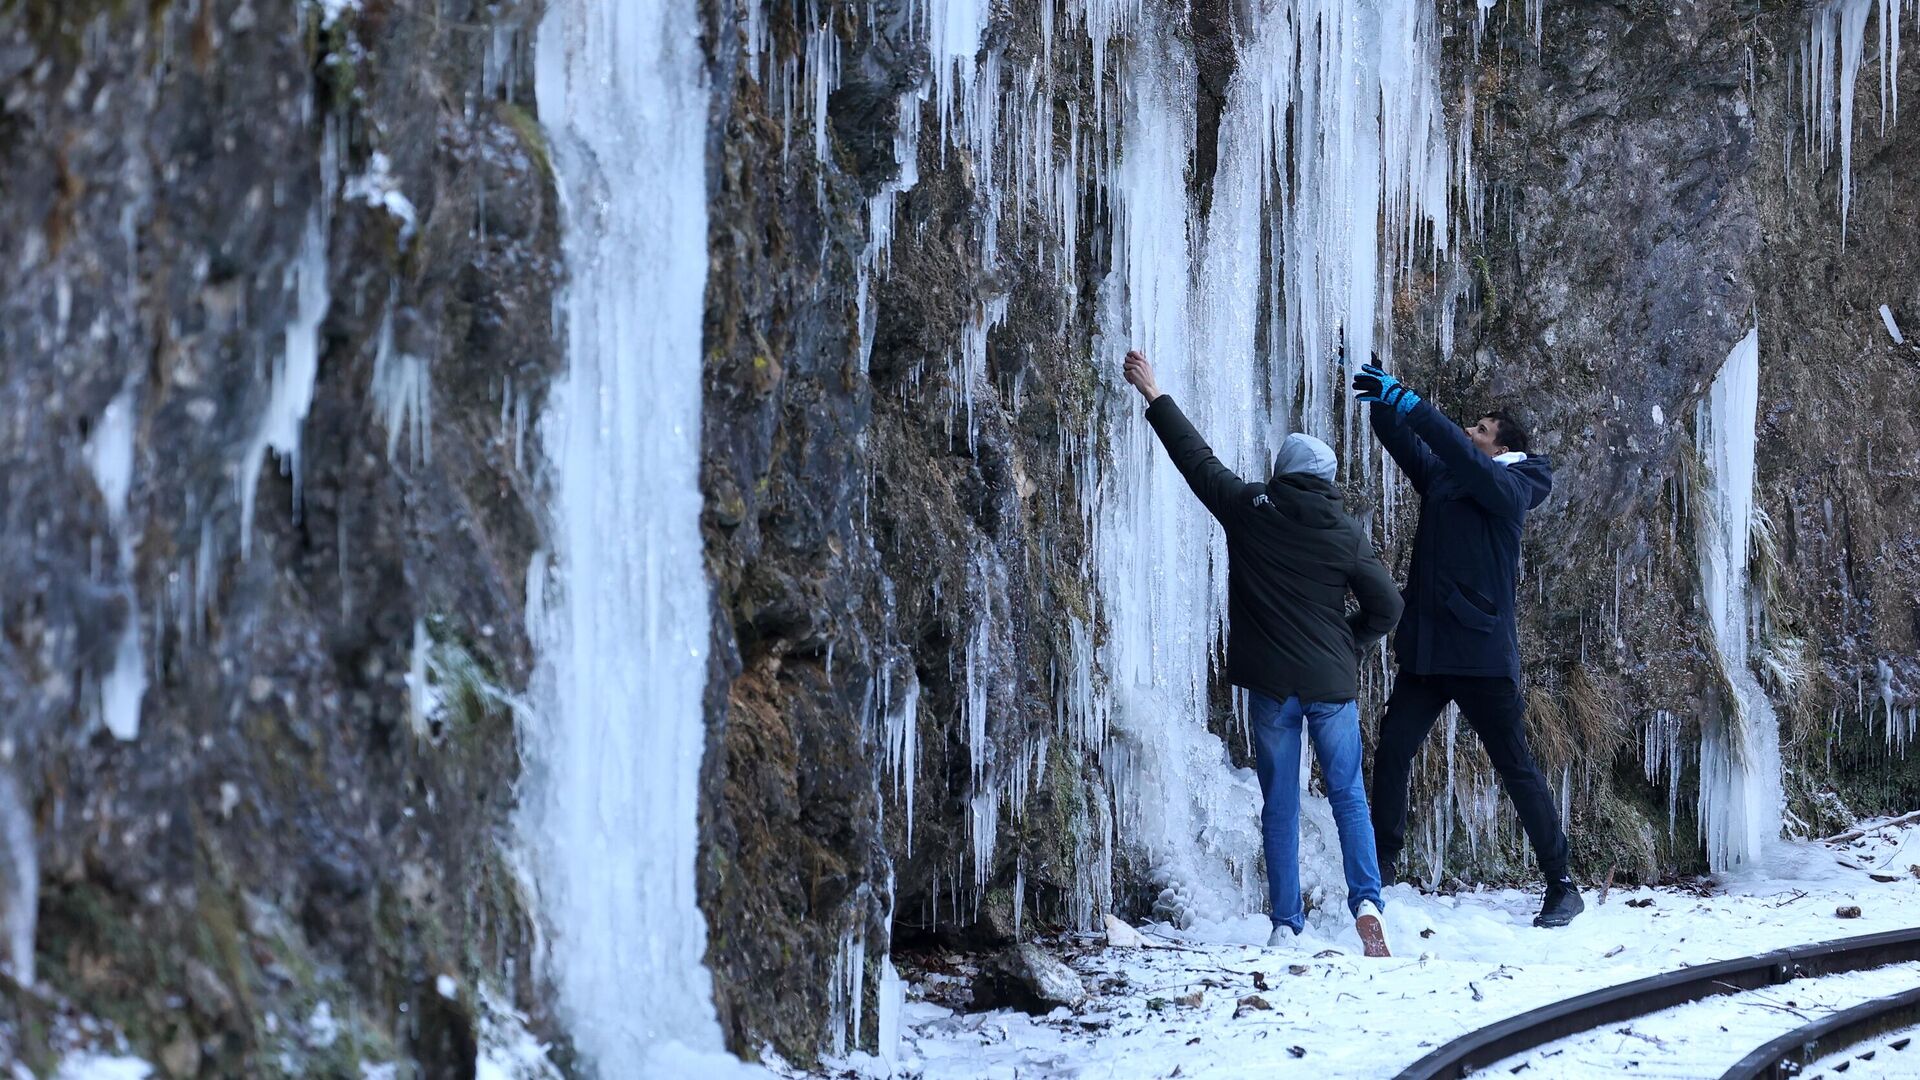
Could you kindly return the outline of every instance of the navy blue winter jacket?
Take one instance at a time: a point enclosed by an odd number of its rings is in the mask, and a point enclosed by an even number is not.
[[[1423,499],[1404,595],[1405,609],[1393,646],[1401,671],[1411,674],[1520,677],[1515,610],[1522,529],[1527,511],[1540,505],[1551,491],[1552,471],[1545,457],[1531,456],[1507,464],[1488,457],[1475,447],[1464,431],[1432,406],[1422,401],[1402,417],[1393,407],[1376,404],[1371,409],[1372,428]]]

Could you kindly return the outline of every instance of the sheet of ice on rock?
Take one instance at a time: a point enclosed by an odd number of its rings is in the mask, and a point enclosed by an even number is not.
[[[1853,846],[1798,845],[1789,852],[1790,879],[1736,882],[1704,897],[1683,889],[1612,889],[1604,906],[1589,887],[1586,913],[1564,930],[1532,928],[1540,894],[1506,889],[1427,897],[1402,884],[1388,890],[1385,916],[1394,958],[1367,961],[1341,909],[1315,911],[1306,933],[1284,948],[1266,949],[1264,916],[1176,931],[1166,926],[1143,927],[1150,937],[1179,948],[1115,949],[1090,936],[1059,943],[1055,950],[1081,974],[1092,997],[1084,1007],[1039,1018],[1008,1011],[968,1014],[932,1002],[953,997],[955,980],[932,984],[913,971],[892,1075],[916,1077],[1169,1077],[1253,1077],[1308,1066],[1321,1076],[1389,1076],[1442,1043],[1476,1028],[1553,1001],[1679,967],[1744,956],[1769,949],[1920,925],[1920,879],[1906,866],[1920,863],[1920,839],[1911,825],[1868,835]],[[831,1064],[871,1076],[888,1076],[887,1063],[875,1058]],[[1859,918],[1837,918],[1841,906],[1859,906]],[[1257,995],[1272,1008],[1240,1004]]]

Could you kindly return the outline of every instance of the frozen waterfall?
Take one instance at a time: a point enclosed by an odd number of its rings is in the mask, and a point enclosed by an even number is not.
[[[701,67],[698,14],[693,0],[562,0],[551,7],[537,34],[537,82],[565,214],[567,376],[553,386],[541,431],[550,466],[553,553],[528,571],[528,623],[541,655],[522,729],[526,765],[518,831],[528,849],[548,935],[545,970],[576,1046],[601,1076],[681,1075],[740,1067],[724,1054],[704,956],[707,928],[696,901],[697,796],[705,730],[703,703],[710,617],[700,531],[701,331],[707,263],[705,147],[708,93]]]

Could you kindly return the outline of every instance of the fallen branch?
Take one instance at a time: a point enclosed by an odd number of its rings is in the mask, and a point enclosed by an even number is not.
[[[1141,947],[1151,949],[1165,949],[1205,954],[1211,955],[1210,950],[1187,945],[1161,935],[1144,930],[1138,930],[1142,937],[1146,939],[1150,939],[1150,943]]]
[[[1821,843],[1832,844],[1847,843],[1861,839],[1868,835],[1893,827],[1920,821],[1920,811],[1914,811],[1867,828],[1855,828],[1823,839]]]

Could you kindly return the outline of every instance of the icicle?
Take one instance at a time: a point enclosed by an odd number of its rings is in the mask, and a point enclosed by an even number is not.
[[[1016,872],[1013,899],[1014,941],[1019,941],[1022,937],[1025,886],[1024,867],[1024,857],[1021,855],[1016,857]]]
[[[413,437],[408,443],[412,462],[419,464],[431,461],[431,379],[427,363],[423,358],[398,352],[394,347],[393,304],[391,299],[377,338],[374,370],[370,389],[373,405],[387,433],[387,458],[392,461],[410,428]]]
[[[281,458],[284,469],[293,481],[293,510],[297,519],[300,502],[299,454],[302,428],[311,405],[318,372],[320,328],[331,306],[327,231],[330,216],[318,208],[310,216],[299,252],[286,273],[287,290],[294,297],[295,311],[284,332],[283,350],[272,365],[268,400],[256,432],[243,456],[237,478],[242,503],[241,542],[243,558],[250,556],[255,499],[259,474],[269,448]]]
[[[1885,659],[1876,659],[1875,674],[1876,692],[1881,704],[1881,714],[1885,722],[1885,743],[1889,749],[1904,749],[1904,743],[1896,740],[1897,717],[1895,709],[1895,695],[1892,669]]]
[[[1876,0],[1831,0],[1809,14],[1808,38],[1801,52],[1802,104],[1810,146],[1816,125],[1822,166],[1828,161],[1836,142],[1840,152],[1840,211],[1842,242],[1844,246],[1853,187],[1852,158],[1853,117],[1856,86],[1865,51],[1865,26]],[[1880,74],[1882,101],[1881,134],[1898,115],[1899,0],[1880,0]]]
[[[915,780],[918,770],[919,751],[917,714],[921,688],[916,674],[909,668],[907,685],[898,709],[887,711],[886,718],[888,773],[893,779],[894,790],[905,810],[905,853],[910,859],[913,849],[915,798]]]
[[[416,737],[425,739],[431,736],[430,719],[437,711],[437,695],[430,682],[428,667],[431,640],[427,632],[424,620],[416,619],[414,624],[407,680],[410,725]]]
[[[1359,9],[1331,2],[1254,8],[1220,120],[1218,165],[1204,222],[1188,198],[1187,170],[1193,147],[1192,60],[1151,9],[1096,4],[1085,11],[1098,65],[1112,36],[1126,39],[1120,96],[1095,94],[1100,136],[1090,170],[1112,193],[1112,275],[1103,286],[1098,363],[1114,363],[1127,347],[1143,348],[1221,459],[1250,479],[1264,478],[1274,449],[1290,429],[1328,437],[1357,430],[1359,416],[1330,364],[1343,337],[1352,363],[1390,344],[1393,279],[1417,257],[1449,250],[1457,172],[1437,87],[1438,34],[1431,11],[1414,4]],[[1119,833],[1143,850],[1166,893],[1217,912],[1257,909],[1263,898],[1240,869],[1258,862],[1257,790],[1248,777],[1221,769],[1226,748],[1205,730],[1206,688],[1226,617],[1225,545],[1210,522],[1189,513],[1191,497],[1137,416],[1137,402],[1122,391],[1109,395],[1109,454],[1089,453],[1082,475],[1100,476],[1093,529],[1099,599],[1109,632],[1097,665],[1113,686],[1110,768]],[[1378,475],[1362,439],[1335,439],[1351,449],[1344,470],[1357,479]],[[1198,252],[1193,263],[1168,253]]]
[[[960,345],[954,361],[951,378],[959,396],[955,410],[964,412],[969,453],[976,453],[978,431],[975,410],[976,397],[987,378],[986,364],[989,333],[1005,320],[1010,300],[1003,294],[982,303],[962,330]]]
[[[889,955],[881,959],[877,996],[878,1056],[891,1067],[896,1066],[900,1055],[900,1036],[906,995],[904,982],[892,962]]]
[[[978,890],[984,890],[990,878],[995,854],[998,828],[999,793],[990,787],[978,791],[969,800],[969,827],[972,853],[974,886]]]
[[[972,784],[978,789],[985,774],[987,762],[988,664],[992,640],[990,636],[991,592],[983,597],[985,604],[968,638],[965,660],[966,697],[964,705],[968,748]]]
[[[135,443],[136,405],[134,392],[130,387],[115,397],[104,411],[86,445],[85,455],[108,512],[110,525],[116,537],[119,563],[128,581],[122,591],[127,610],[115,645],[113,666],[99,684],[99,713],[102,724],[117,738],[124,741],[138,737],[142,702],[148,682],[141,639],[141,623],[134,529],[127,523],[127,504],[133,476]]]
[[[1702,719],[1699,821],[1711,868],[1717,872],[1756,866],[1766,846],[1778,837],[1783,803],[1778,722],[1768,698],[1749,667],[1750,598],[1748,561],[1753,513],[1754,463],[1760,355],[1757,326],[1733,348],[1696,415],[1697,443],[1706,459],[1707,489],[1702,494],[1697,542],[1702,592],[1721,669],[1734,694],[1723,717]]]
[[[1894,344],[1898,345],[1906,343],[1903,334],[1896,322],[1889,305],[1883,304],[1878,309],[1884,324]]]
[[[0,885],[6,886],[0,894],[0,948],[4,948],[6,965],[17,985],[30,989],[35,982],[35,937],[39,876],[34,822],[11,769],[12,742],[6,741],[7,760],[0,761]]]
[[[113,525],[118,528],[124,521],[133,476],[136,402],[131,388],[123,391],[110,402],[97,422],[86,446],[86,458]]]

